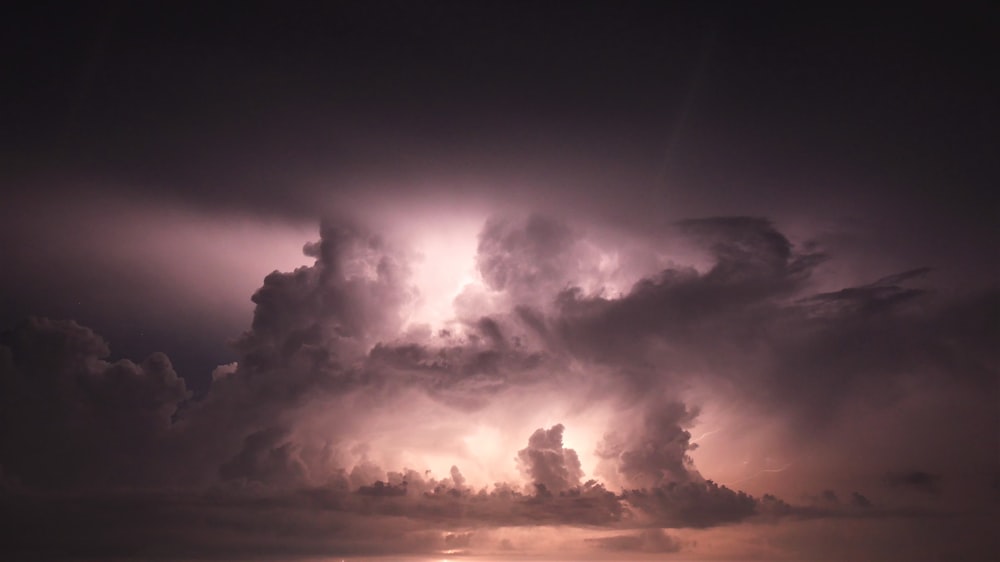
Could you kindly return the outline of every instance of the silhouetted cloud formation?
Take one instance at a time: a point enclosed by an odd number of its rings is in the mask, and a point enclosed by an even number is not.
[[[76,489],[97,486],[141,486],[158,481],[169,457],[164,448],[180,404],[190,397],[183,380],[174,371],[168,358],[160,353],[153,354],[138,364],[128,360],[106,361],[111,352],[102,338],[76,322],[29,318],[4,335],[0,353],[0,410],[5,428],[0,437],[0,462],[7,478],[13,478],[29,488]]]
[[[576,452],[571,449],[565,449],[562,442],[563,426],[559,424],[547,430],[541,428],[531,435],[527,447],[519,451],[517,456],[523,471],[535,485],[552,492],[561,492],[579,486],[583,473]]]

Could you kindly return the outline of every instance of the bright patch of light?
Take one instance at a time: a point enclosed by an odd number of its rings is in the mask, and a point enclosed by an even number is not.
[[[427,324],[434,329],[444,328],[455,316],[453,305],[454,300],[468,286],[480,283],[475,261],[478,243],[478,233],[482,225],[479,219],[457,218],[450,220],[429,221],[430,225],[413,233],[408,241],[416,254],[411,266],[411,281],[419,293],[408,315],[408,325]]]
[[[486,460],[491,462],[502,457],[510,456],[510,451],[501,450],[500,446],[503,441],[503,436],[500,430],[496,427],[478,426],[473,432],[462,439],[466,449],[474,459],[479,459]]]

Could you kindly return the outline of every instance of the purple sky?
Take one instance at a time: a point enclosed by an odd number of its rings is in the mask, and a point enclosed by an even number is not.
[[[905,11],[857,4],[746,3],[216,2],[86,3],[12,3],[3,19],[2,144],[0,238],[0,558],[15,560],[688,560],[715,559],[985,560],[1000,557],[1000,393],[997,168],[997,88],[990,81],[998,15],[987,3]]]

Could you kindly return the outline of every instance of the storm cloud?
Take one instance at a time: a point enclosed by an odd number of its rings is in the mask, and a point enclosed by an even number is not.
[[[0,558],[18,560],[483,559],[889,559],[997,559],[1000,295],[995,204],[996,88],[986,77],[997,42],[984,6],[886,8],[848,5],[823,15],[792,1],[750,6],[724,2],[607,2],[590,5],[347,2],[289,6],[265,3],[15,4],[6,12],[0,183],[0,485]]]
[[[138,363],[106,360],[111,351],[101,337],[73,322],[31,318],[3,336],[3,477],[11,504],[33,514],[55,499],[41,492],[57,490],[80,511],[99,509],[94,490],[112,491],[123,505],[100,516],[138,511],[133,526],[149,516],[173,525],[202,511],[226,519],[238,505],[246,533],[277,523],[275,518],[321,509],[330,521],[300,531],[305,542],[360,518],[372,518],[414,537],[434,529],[558,525],[656,529],[595,539],[586,544],[613,551],[672,552],[682,547],[657,529],[698,528],[785,517],[845,517],[873,503],[856,490],[845,505],[828,489],[821,509],[792,506],[772,496],[758,498],[702,477],[691,454],[697,450],[690,430],[699,420],[699,406],[685,404],[684,376],[698,355],[705,382],[727,381],[780,416],[802,417],[801,404],[780,399],[794,379],[795,358],[827,348],[839,352],[809,382],[817,389],[798,398],[814,401],[810,409],[829,409],[856,396],[842,381],[871,375],[855,371],[860,364],[905,381],[911,362],[923,357],[938,335],[909,328],[928,312],[913,312],[901,284],[927,272],[917,270],[887,277],[869,285],[809,296],[807,278],[820,259],[818,252],[801,253],[768,221],[738,217],[684,221],[678,230],[708,248],[714,263],[704,270],[672,267],[637,281],[617,298],[571,285],[484,280],[509,308],[435,333],[405,327],[401,312],[415,292],[408,284],[406,253],[360,226],[324,222],[319,241],[303,249],[316,263],[290,272],[269,274],[253,297],[256,308],[250,328],[233,343],[240,359],[219,369],[207,394],[195,399],[162,353]],[[366,424],[385,419],[430,431],[442,416],[471,420],[525,391],[585,398],[610,389],[610,381],[628,381],[604,399],[613,409],[600,441],[591,443],[597,462],[586,475],[576,450],[565,445],[563,423],[524,433],[527,446],[507,453],[524,479],[498,483],[470,482],[455,465],[441,477],[423,467],[383,468],[369,456],[390,460],[363,442]],[[908,328],[866,337],[927,339],[915,358],[902,355],[875,364],[830,342],[830,334],[869,334],[874,321],[895,327],[895,314]],[[555,223],[532,214],[514,252],[503,252],[504,267],[513,272],[568,249],[551,243]],[[478,267],[499,268],[494,243],[510,236],[489,221],[480,236]],[[937,475],[890,472],[885,483],[936,493]],[[311,553],[382,552],[376,546],[295,542]],[[439,414],[409,415],[420,395],[437,406]],[[965,365],[977,360],[975,340],[962,341]],[[101,556],[114,554],[110,536],[90,545]],[[196,552],[212,552],[211,542],[181,542]],[[393,446],[418,450],[429,445],[397,442]],[[956,348],[936,360],[958,361]],[[887,405],[899,399],[888,393],[880,398]],[[70,535],[64,548],[81,548]],[[21,525],[43,525],[31,515]],[[972,370],[968,385],[982,384]],[[962,314],[953,308],[931,314]],[[23,553],[39,547],[26,541]]]

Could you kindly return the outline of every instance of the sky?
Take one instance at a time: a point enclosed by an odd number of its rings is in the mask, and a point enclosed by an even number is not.
[[[1000,557],[1000,280],[996,84],[999,12],[990,3],[971,1],[953,6],[778,2],[41,2],[8,2],[0,23],[0,131],[0,557],[12,560],[321,560],[992,560]]]

